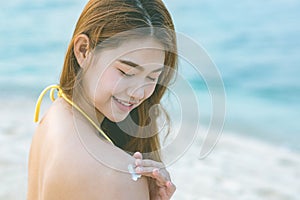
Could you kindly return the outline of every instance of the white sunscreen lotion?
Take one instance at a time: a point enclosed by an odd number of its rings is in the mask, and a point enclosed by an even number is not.
[[[132,179],[132,180],[137,181],[139,177],[140,179],[141,175],[140,174],[136,174],[132,164],[129,164],[128,166],[128,170],[131,175]]]

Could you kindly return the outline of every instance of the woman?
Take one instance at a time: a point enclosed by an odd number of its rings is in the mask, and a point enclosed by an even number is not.
[[[66,55],[59,86],[54,86],[47,88],[40,97],[36,108],[37,120],[41,98],[48,89],[58,89],[58,96],[44,116],[38,125],[32,142],[29,163],[28,199],[153,199],[170,199],[176,188],[171,181],[170,177],[161,160],[157,121],[161,112],[155,105],[159,104],[161,99],[174,75],[177,66],[176,41],[173,22],[163,3],[159,0],[89,0],[78,21]]]

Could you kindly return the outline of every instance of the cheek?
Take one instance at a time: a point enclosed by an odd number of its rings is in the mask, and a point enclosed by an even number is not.
[[[121,76],[112,69],[109,69],[105,71],[99,79],[97,87],[97,91],[101,96],[101,92],[103,94],[112,94],[116,93],[123,88],[123,87],[127,85],[122,82],[124,82]]]
[[[156,85],[157,84],[151,84],[145,87],[145,99],[149,98],[153,93],[155,89]]]

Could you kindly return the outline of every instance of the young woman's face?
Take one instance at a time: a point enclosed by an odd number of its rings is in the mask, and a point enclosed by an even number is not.
[[[164,66],[165,53],[162,45],[154,39],[149,38],[147,39],[136,39],[123,42],[119,47],[112,49],[105,49],[98,52],[95,52],[94,57],[83,78],[83,86],[87,94],[99,112],[112,121],[117,122],[124,120],[128,115],[130,111],[140,105],[144,101],[151,96],[154,91],[157,82]]]

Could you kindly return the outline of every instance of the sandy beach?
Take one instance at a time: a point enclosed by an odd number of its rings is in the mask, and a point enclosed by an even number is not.
[[[176,162],[170,166],[168,168],[172,176],[173,182],[177,185],[177,190],[172,199],[177,200],[187,199],[188,200],[213,200],[242,199],[264,200],[268,199],[277,200],[295,200],[299,198],[300,184],[298,178],[300,175],[300,154],[286,149],[251,138],[246,138],[234,133],[224,132],[217,145],[209,156],[202,160],[198,159],[200,144],[200,140],[196,140],[184,155]],[[0,137],[0,175],[1,179],[0,186],[0,199],[11,200],[25,199],[27,187],[27,167],[29,148],[35,125],[32,121],[34,108],[34,100],[24,98],[16,100],[2,100],[0,107],[1,112]],[[44,103],[43,110],[46,107]]]
[[[234,199],[264,200],[268,199],[275,200],[295,200],[299,198],[300,184],[298,178],[300,175],[300,157],[299,153],[292,152],[286,149],[277,147],[251,138],[242,137],[231,133],[223,133],[222,137],[210,155],[203,160],[197,159],[199,149],[195,143],[180,160],[169,168],[170,171],[173,175],[173,180],[178,186],[174,199],[202,200],[215,199],[221,200]]]

